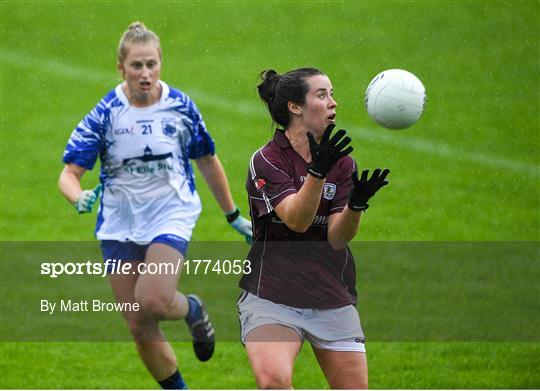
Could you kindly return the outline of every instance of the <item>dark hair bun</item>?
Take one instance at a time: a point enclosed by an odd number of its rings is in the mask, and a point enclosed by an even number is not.
[[[276,89],[280,76],[274,69],[264,70],[260,75],[262,82],[257,87],[259,94],[261,98],[267,105],[270,108],[274,100],[276,93]]]

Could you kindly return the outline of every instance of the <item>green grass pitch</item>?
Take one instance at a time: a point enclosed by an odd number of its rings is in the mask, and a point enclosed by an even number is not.
[[[120,78],[115,71],[115,49],[121,34],[131,21],[141,20],[160,35],[164,54],[162,79],[192,96],[202,112],[227,173],[237,205],[247,212],[244,184],[249,156],[272,136],[269,118],[256,93],[257,74],[267,67],[282,71],[305,65],[318,66],[330,76],[338,103],[338,125],[349,130],[353,139],[354,156],[362,167],[389,166],[391,183],[376,199],[364,219],[358,241],[538,241],[540,237],[539,145],[540,73],[540,6],[538,1],[457,2],[285,2],[171,2],[1,1],[1,58],[0,141],[1,156],[0,241],[92,241],[95,214],[78,216],[58,192],[56,184],[65,143],[74,126]],[[528,341],[428,342],[368,342],[371,388],[540,388],[540,344],[537,337]],[[126,342],[0,342],[0,388],[157,388],[136,355],[133,344]],[[428,91],[427,111],[413,128],[397,133],[380,128],[369,119],[363,107],[363,91],[375,73],[391,68],[405,68],[420,77]],[[215,358],[203,365],[195,360],[189,342],[174,342],[181,370],[191,388],[255,388],[255,383],[240,342],[220,342]],[[195,241],[231,241],[239,239],[227,226],[207,187],[197,178],[204,209],[193,236]],[[327,388],[326,382],[308,345],[304,346],[296,365],[293,383],[296,388]],[[34,303],[2,303],[1,328],[5,330],[6,307],[35,312]],[[91,188],[97,181],[97,169],[86,174],[82,184]],[[538,303],[526,309],[533,320],[540,317]],[[398,278],[398,270],[388,269],[386,279]],[[15,267],[5,255],[1,258],[2,266]],[[33,289],[21,280],[20,290]],[[380,269],[366,268],[375,276]],[[532,269],[538,275],[538,258]]]

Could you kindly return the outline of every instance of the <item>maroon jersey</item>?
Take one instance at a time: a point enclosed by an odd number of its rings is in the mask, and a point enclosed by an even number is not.
[[[297,308],[314,308],[321,309],[336,308],[355,303],[357,295],[355,288],[356,275],[354,259],[349,248],[337,251],[330,246],[327,237],[327,226],[328,218],[331,214],[341,212],[347,203],[352,186],[351,175],[355,167],[354,160],[349,156],[340,159],[327,175],[319,206],[313,223],[305,233],[297,233],[288,228],[275,213],[274,208],[287,196],[297,193],[306,179],[308,164],[293,148],[282,130],[276,130],[273,140],[254,153],[251,159],[246,186],[249,198],[250,211],[254,230],[254,243],[248,256],[252,266],[252,273],[244,275],[240,282],[240,287],[262,298]]]

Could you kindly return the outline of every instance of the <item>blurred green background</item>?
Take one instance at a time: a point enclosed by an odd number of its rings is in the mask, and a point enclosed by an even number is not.
[[[540,237],[539,195],[540,92],[540,4],[536,2],[157,2],[31,2],[3,0],[1,6],[1,158],[1,241],[92,241],[95,214],[78,216],[59,194],[56,183],[67,138],[76,124],[120,79],[116,71],[116,47],[122,33],[132,21],[141,20],[160,36],[164,55],[162,79],[189,94],[199,106],[227,172],[235,200],[246,214],[247,202],[244,187],[249,157],[273,135],[270,120],[256,94],[257,74],[271,67],[280,72],[307,65],[319,67],[331,77],[338,103],[337,124],[351,132],[357,163],[365,168],[391,167],[391,185],[379,194],[364,217],[358,241],[538,241]],[[371,388],[540,388],[540,343],[539,342],[368,343]],[[0,388],[151,388],[156,386],[141,364],[131,343],[20,343],[2,341]],[[404,68],[416,74],[427,88],[428,106],[421,120],[411,128],[400,132],[382,129],[369,119],[363,107],[363,93],[372,76],[388,68]],[[191,388],[255,388],[242,345],[228,342],[220,344],[215,358],[205,365],[195,361],[189,343],[174,343],[181,367]],[[204,209],[192,239],[199,241],[238,240],[237,234],[228,227],[204,183],[197,178]],[[308,346],[304,347],[295,370],[295,388],[324,388],[328,386]],[[97,169],[83,177],[87,189],[97,183]],[[389,279],[400,270],[385,270]],[[21,311],[28,310],[30,303],[21,302]],[[528,309],[539,317],[538,305]],[[3,253],[2,265],[11,260]],[[538,272],[538,257],[532,268]]]

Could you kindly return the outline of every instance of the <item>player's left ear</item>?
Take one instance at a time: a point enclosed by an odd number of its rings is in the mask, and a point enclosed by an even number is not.
[[[288,101],[287,106],[288,104],[288,109],[292,114],[297,115],[301,115],[302,113],[301,107],[295,102],[291,101]]]

